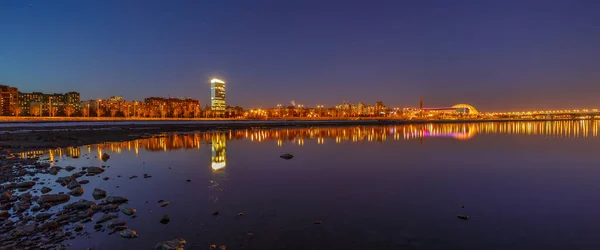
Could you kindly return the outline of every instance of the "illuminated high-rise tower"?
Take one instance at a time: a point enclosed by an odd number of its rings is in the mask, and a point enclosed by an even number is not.
[[[211,81],[211,110],[216,116],[220,116],[224,114],[225,113],[226,103],[225,96],[226,92],[225,87],[225,82],[214,77]]]

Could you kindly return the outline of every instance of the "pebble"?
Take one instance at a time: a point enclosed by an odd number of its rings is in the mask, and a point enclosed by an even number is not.
[[[138,236],[136,231],[129,229],[125,229],[121,231],[120,234],[123,238],[137,238]]]
[[[157,244],[154,248],[156,250],[183,250],[185,246],[186,242],[187,243],[185,239],[181,238],[177,238],[169,241],[164,241]]]
[[[134,215],[132,214],[136,213],[137,210],[132,208],[125,208],[121,210],[123,211],[122,212],[127,215]]]
[[[280,155],[280,157],[286,160],[289,160],[293,158],[294,156],[291,154],[288,153]]]
[[[128,199],[123,197],[117,196],[110,196],[105,199],[105,201],[108,203],[123,203],[128,202]]]
[[[108,228],[114,228],[118,226],[125,226],[126,224],[126,222],[125,221],[121,221],[114,219],[110,221],[109,221],[107,225]]]
[[[168,224],[170,221],[170,217],[167,215],[165,215],[161,218],[160,223],[164,224]]]
[[[94,188],[92,196],[93,194],[94,199],[99,200],[97,199],[101,199],[105,197],[106,197],[106,191],[102,189],[96,188]]]
[[[78,187],[69,192],[70,195],[75,196],[81,196],[84,192],[83,188],[82,187]]]
[[[101,159],[105,162],[110,159],[110,157],[107,153],[103,153],[103,156],[102,154]]]
[[[51,191],[52,191],[52,189],[48,187],[42,187],[41,190],[42,194],[45,194]]]

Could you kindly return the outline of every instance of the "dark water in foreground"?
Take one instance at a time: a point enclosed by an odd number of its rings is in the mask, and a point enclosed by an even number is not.
[[[91,166],[104,164],[95,157],[105,152],[111,155],[106,172],[98,177],[82,177],[91,179],[82,198],[91,199],[91,190],[96,187],[130,199],[129,207],[138,209],[138,218],[119,217],[141,236],[130,240],[93,231],[93,221],[85,226],[92,238],[69,241],[74,249],[150,249],[159,241],[182,237],[188,241],[188,249],[208,249],[211,244],[227,245],[227,249],[600,249],[600,166],[598,122],[568,122],[456,124],[263,130],[259,129],[196,134],[173,134],[130,142],[108,143],[75,149],[53,150],[50,158],[60,160],[56,165]],[[168,214],[172,221],[166,225],[158,223],[163,214]],[[278,158],[281,153],[292,153],[295,157],[288,161]],[[171,203],[166,207],[158,207],[160,198]],[[458,214],[471,215],[468,221],[457,219]],[[217,218],[211,214],[216,210],[221,214]],[[81,154],[79,160],[68,157]],[[324,221],[314,226],[313,220]],[[146,173],[153,178],[141,178]],[[242,211],[246,216],[236,217]]]

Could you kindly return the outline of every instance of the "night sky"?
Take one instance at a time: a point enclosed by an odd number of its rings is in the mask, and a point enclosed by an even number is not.
[[[120,95],[129,100],[139,100],[149,96],[193,97],[205,105],[210,99],[209,78],[219,77],[227,81],[228,104],[248,107],[269,107],[294,101],[307,106],[334,105],[344,101],[373,103],[380,100],[392,107],[418,106],[420,96],[424,97],[425,107],[448,106],[458,103],[469,103],[483,111],[564,108],[600,108],[600,1],[476,1],[440,0],[390,1],[312,0],[232,1],[216,0],[174,1],[127,0],[75,1],[15,1],[1,0],[0,5],[0,83],[17,87],[22,91],[62,92],[77,91],[86,99]]]

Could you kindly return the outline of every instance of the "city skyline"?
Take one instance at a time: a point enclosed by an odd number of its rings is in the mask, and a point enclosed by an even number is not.
[[[422,95],[430,108],[466,102],[486,111],[505,111],[531,109],[592,108],[600,106],[594,94],[600,92],[598,69],[600,55],[595,45],[600,43],[599,18],[594,12],[599,2],[502,2],[470,1],[458,3],[411,3],[393,2],[333,4],[319,1],[287,2],[210,2],[184,1],[173,4],[149,1],[142,5],[117,1],[81,2],[7,1],[0,4],[0,26],[7,34],[0,42],[0,67],[5,70],[0,76],[0,83],[16,87],[25,92],[60,93],[70,91],[79,91],[83,100],[119,95],[131,100],[140,100],[149,96],[191,97],[203,103],[210,103],[209,79],[215,77],[228,82],[228,103],[246,107],[270,107],[279,103],[287,104],[292,100],[310,106],[320,105],[333,106],[342,101],[373,103],[381,100],[391,106],[414,106]]]

